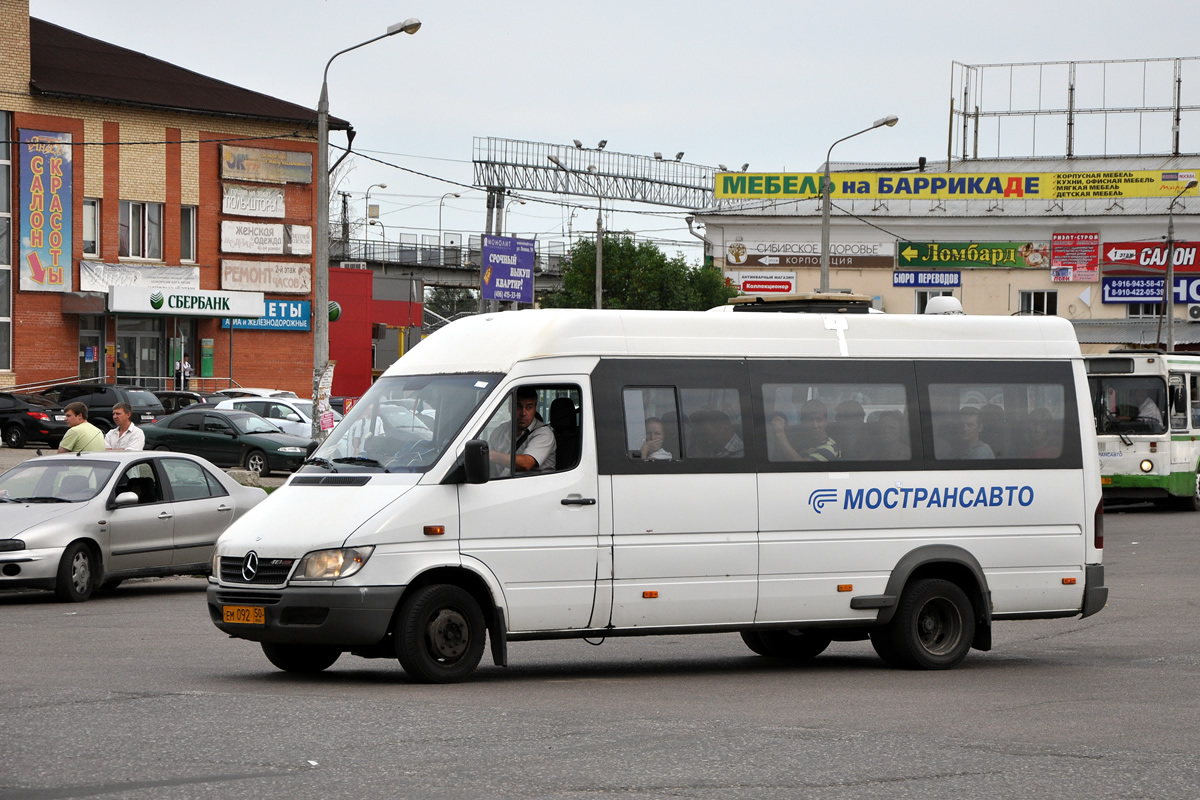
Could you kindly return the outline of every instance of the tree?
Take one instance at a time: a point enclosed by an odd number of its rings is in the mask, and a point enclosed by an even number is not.
[[[427,289],[424,300],[425,309],[438,316],[448,319],[461,312],[477,312],[479,304],[478,291],[465,288],[455,288],[436,286]]]
[[[653,244],[622,236],[605,236],[602,255],[603,307],[615,309],[666,310],[703,310],[724,304],[738,292],[727,286],[719,269],[688,265],[682,253],[670,259]],[[546,307],[595,308],[595,243],[581,240],[563,263],[562,288],[543,295],[542,305]]]

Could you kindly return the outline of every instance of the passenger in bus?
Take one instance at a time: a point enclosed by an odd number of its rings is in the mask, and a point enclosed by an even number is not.
[[[967,406],[962,408],[959,413],[961,426],[960,458],[969,459],[993,459],[995,456],[990,446],[979,439],[982,429],[979,408]]]
[[[691,415],[690,424],[693,434],[691,440],[694,444],[694,456],[700,458],[741,458],[744,453],[744,444],[729,416],[724,412],[714,409],[704,409]]]
[[[835,440],[841,451],[843,460],[860,460],[865,457],[864,449],[866,430],[866,414],[862,405],[856,400],[848,399],[839,403],[834,410],[834,420],[828,427],[829,436]]]
[[[908,440],[908,433],[903,415],[897,410],[885,410],[878,412],[871,424],[873,432],[876,434],[873,449],[875,459],[892,461],[901,460],[908,461],[912,455]]]
[[[994,457],[1007,457],[1010,453],[1007,441],[1008,435],[1008,423],[1005,411],[1001,406],[992,403],[979,408],[980,432],[980,440],[989,446]]]
[[[841,451],[836,441],[827,433],[828,413],[823,402],[817,398],[805,402],[800,409],[799,443],[796,447],[789,439],[786,418],[781,414],[775,413],[768,423],[768,458],[773,461],[806,461],[827,462],[841,459]]]
[[[556,461],[556,441],[551,428],[537,416],[537,391],[533,387],[523,386],[516,390],[516,428],[517,432],[515,466],[517,472],[544,471],[554,470]],[[493,470],[500,476],[508,475],[513,451],[510,425],[505,425],[496,431],[489,442],[490,458]]]
[[[645,438],[640,447],[640,455],[643,460],[671,460],[673,457],[672,453],[663,448],[665,439],[663,421],[656,417],[650,417],[645,420]]]
[[[1056,458],[1061,455],[1061,427],[1058,435],[1053,434],[1052,412],[1046,408],[1039,407],[1032,410],[1029,415],[1028,422],[1028,435],[1030,447],[1030,457],[1039,459]]]

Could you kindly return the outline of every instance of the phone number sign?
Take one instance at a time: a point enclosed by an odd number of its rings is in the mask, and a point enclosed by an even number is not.
[[[1162,302],[1165,278],[1132,277],[1104,277],[1102,281],[1103,293],[1102,302],[1106,304],[1117,304]],[[1200,303],[1200,277],[1185,275],[1175,275],[1173,280],[1174,292],[1174,303]]]

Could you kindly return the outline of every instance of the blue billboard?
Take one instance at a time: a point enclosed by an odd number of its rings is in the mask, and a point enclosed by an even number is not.
[[[484,235],[482,251],[483,259],[482,296],[484,300],[510,301],[533,304],[535,241],[508,237]]]

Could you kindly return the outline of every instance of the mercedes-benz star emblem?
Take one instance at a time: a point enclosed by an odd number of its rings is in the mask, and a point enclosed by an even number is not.
[[[249,551],[244,559],[242,571],[242,576],[246,582],[252,582],[257,574],[259,566],[259,558],[257,553],[253,551]]]

